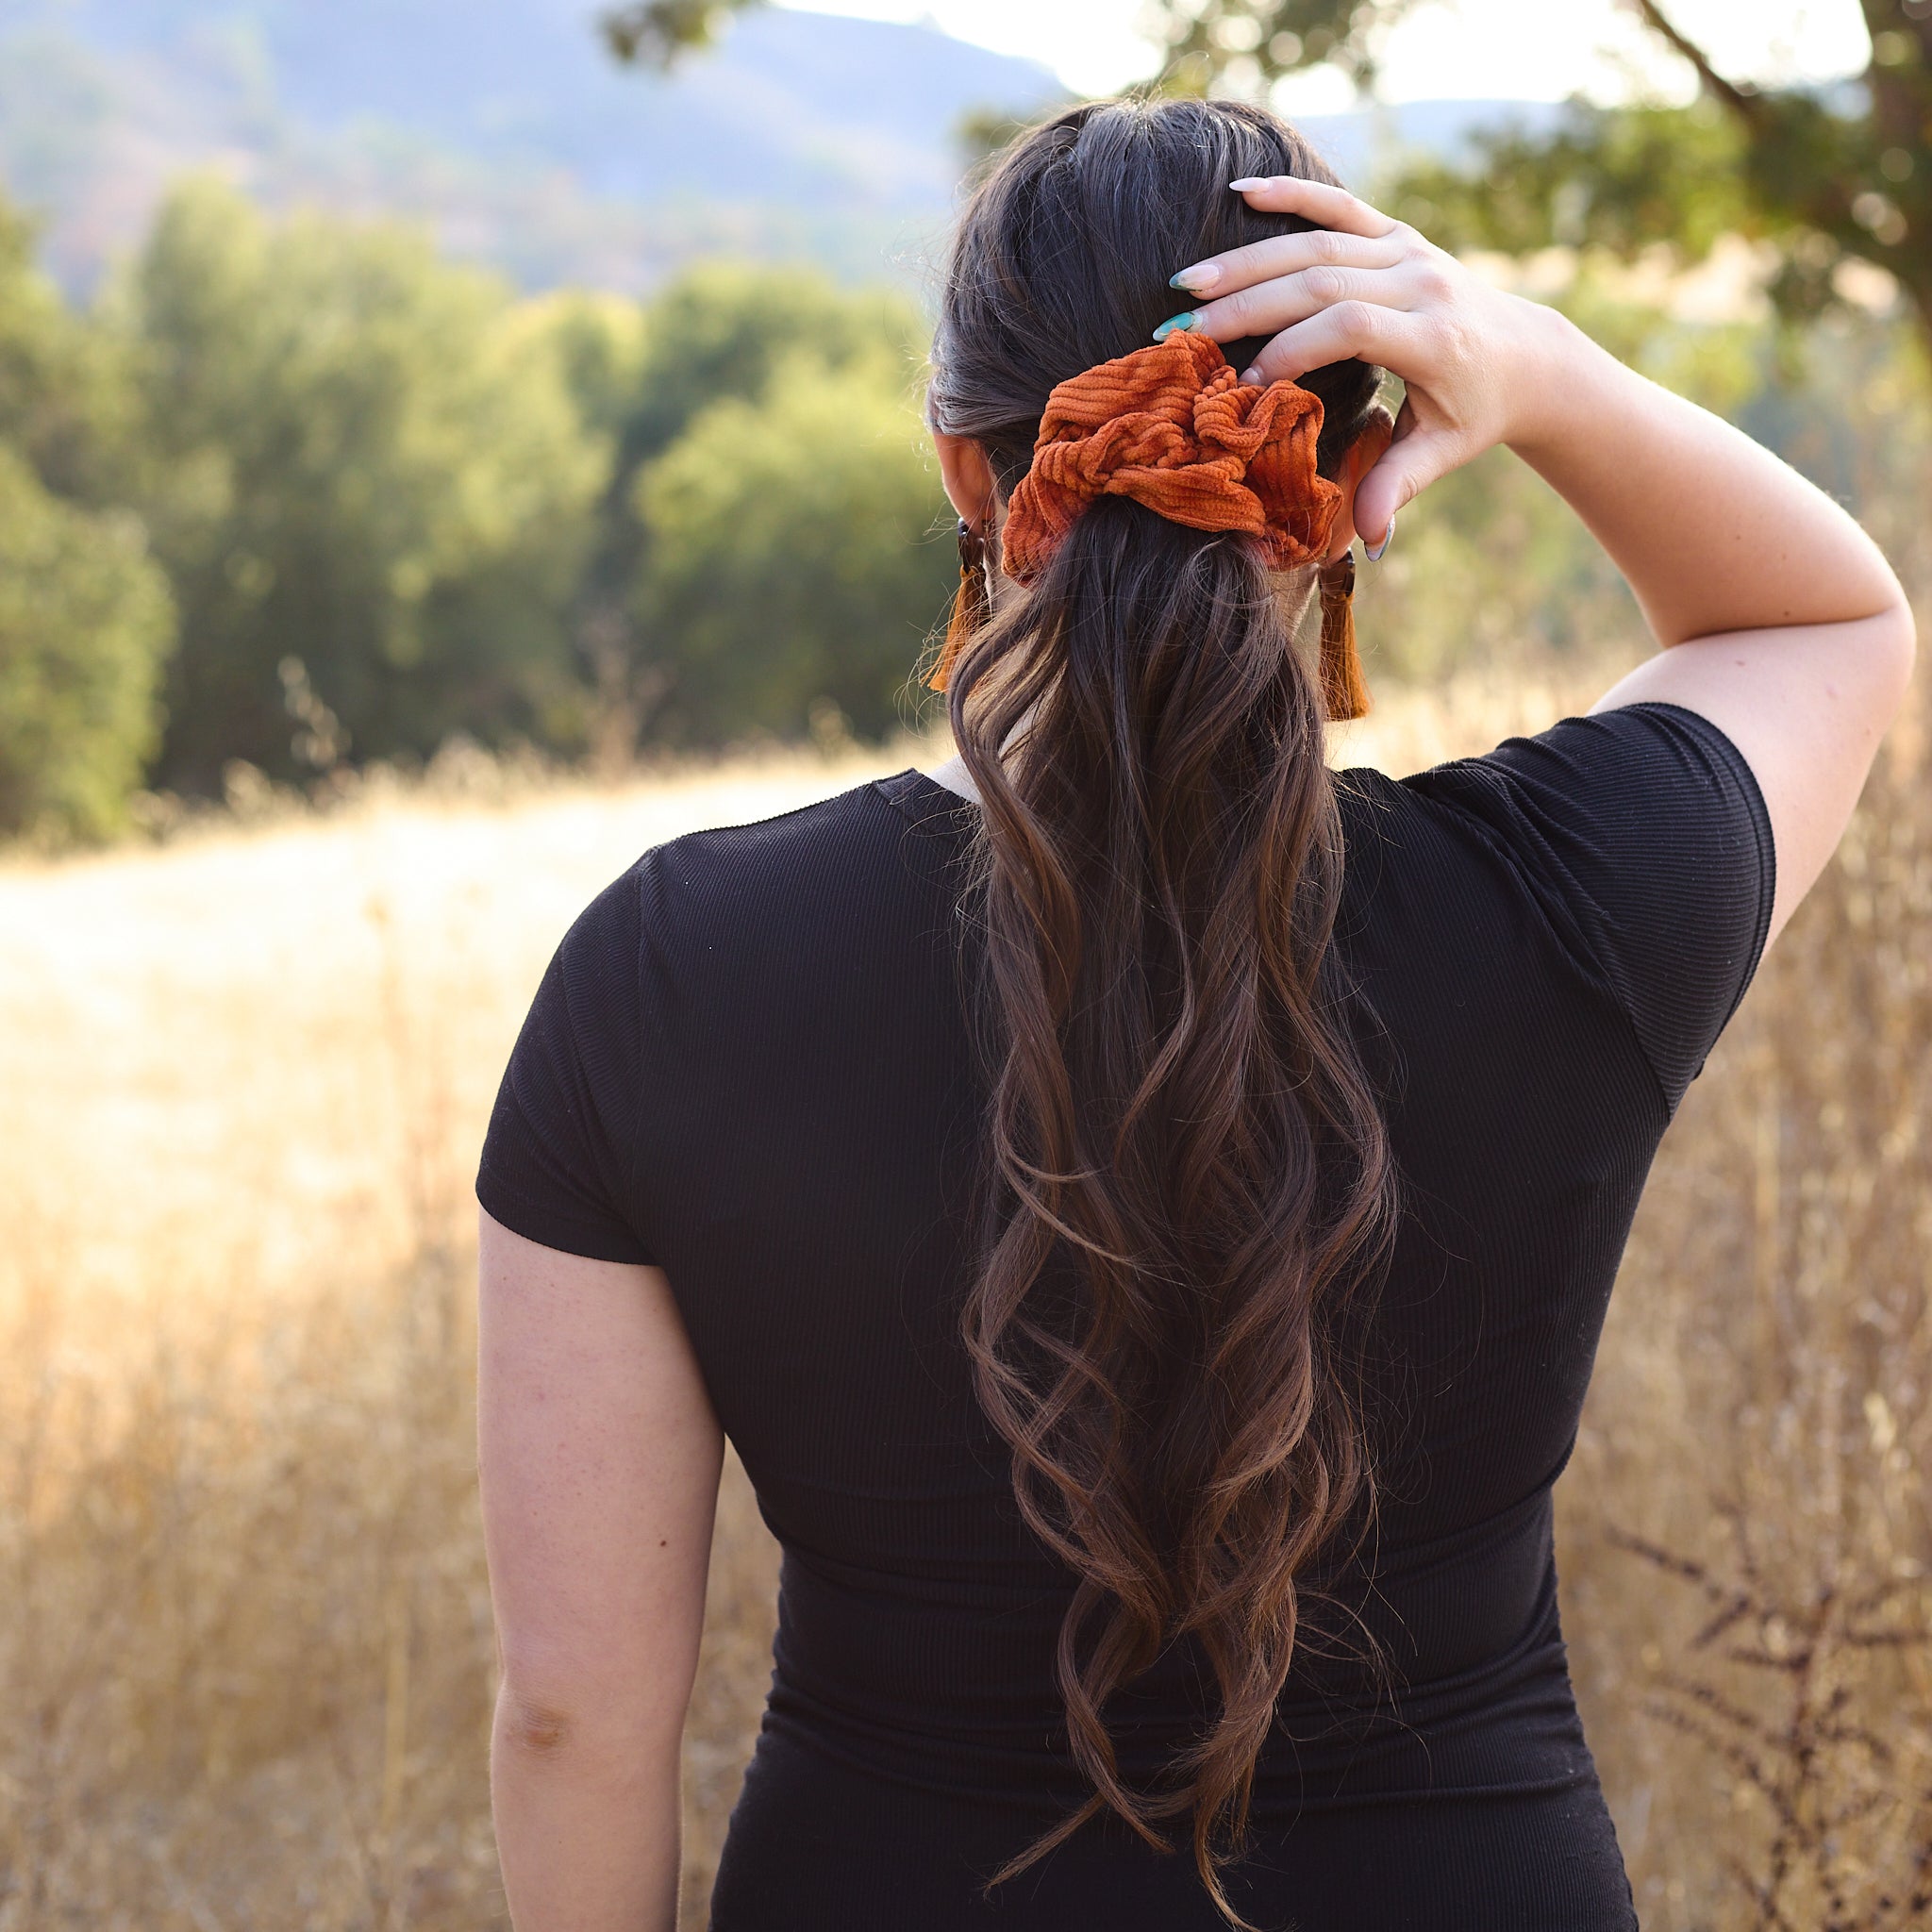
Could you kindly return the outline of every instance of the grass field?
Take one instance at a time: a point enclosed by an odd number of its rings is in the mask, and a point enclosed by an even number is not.
[[[490,1839],[484,1762],[493,1657],[472,1481],[471,1174],[486,1108],[524,1006],[570,916],[641,849],[687,826],[762,816],[927,755],[903,746],[867,764],[777,760],[601,790],[561,784],[488,795],[398,791],[333,814],[199,829],[166,846],[0,867],[0,1929],[469,1928],[505,1924]],[[1648,1926],[1682,1932],[1906,1926],[1932,1909],[1932,1526],[1921,1476],[1931,1443],[1932,819],[1915,720],[1895,733],[1840,860],[1775,951],[1667,1139],[1625,1265],[1575,1463],[1561,1486],[1565,1618],[1575,1675]],[[741,1478],[731,1473],[720,1520],[707,1641],[686,1747],[689,1923],[703,1924],[703,1899],[765,1684],[774,1561]],[[1341,753],[1403,770],[1546,722],[1590,692],[1466,684],[1386,705]]]

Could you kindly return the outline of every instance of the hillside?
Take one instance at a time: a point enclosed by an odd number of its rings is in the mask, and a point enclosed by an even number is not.
[[[583,0],[253,0],[218,15],[193,0],[6,0],[0,20],[0,180],[45,218],[47,260],[69,287],[83,288],[138,238],[168,179],[188,168],[217,166],[274,206],[308,201],[361,211],[394,210],[430,219],[451,248],[495,261],[529,287],[569,280],[639,289],[693,254],[810,255],[847,274],[878,275],[891,253],[917,252],[944,219],[958,170],[952,130],[969,108],[1032,108],[1058,92],[1047,69],[949,40],[937,30],[772,9],[737,22],[717,50],[663,77],[620,70],[604,54]]]
[[[767,8],[736,20],[714,51],[686,59],[670,77],[619,69],[596,38],[591,0],[0,0],[0,185],[42,216],[47,264],[75,293],[93,287],[107,263],[137,243],[170,179],[192,168],[218,168],[273,208],[309,202],[357,213],[400,213],[430,222],[447,249],[497,264],[526,288],[571,282],[641,291],[699,254],[811,258],[848,277],[917,276],[948,214],[960,166],[954,130],[969,109],[1037,109],[1063,92],[1048,68],[952,40],[936,29]],[[1311,121],[1307,126],[1349,178],[1362,180],[1391,141],[1441,150],[1498,112],[1549,112],[1501,102],[1428,102]]]

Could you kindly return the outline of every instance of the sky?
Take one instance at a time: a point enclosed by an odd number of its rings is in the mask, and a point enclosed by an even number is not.
[[[1632,73],[1678,98],[1689,98],[1688,68],[1657,47],[1619,0],[1424,0],[1391,34],[1384,52],[1381,94],[1391,101],[1441,98],[1563,99],[1579,91],[1605,101],[1628,94]],[[1106,93],[1147,76],[1156,63],[1153,46],[1138,33],[1144,0],[795,0],[814,9],[901,21],[931,18],[949,34],[1007,53],[1031,56],[1055,68],[1070,88],[1084,93]],[[1869,48],[1857,0],[1670,0],[1669,16],[1734,77],[1766,80],[1823,79],[1864,69]],[[1331,72],[1293,77],[1277,99],[1285,112],[1338,111],[1352,103],[1348,85]]]

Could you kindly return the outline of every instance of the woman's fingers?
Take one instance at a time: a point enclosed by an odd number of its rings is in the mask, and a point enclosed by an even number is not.
[[[1385,365],[1408,380],[1408,373],[1402,365],[1411,359],[1401,352],[1414,335],[1410,319],[1402,309],[1371,300],[1349,298],[1328,305],[1275,333],[1241,377],[1244,382],[1264,383],[1297,379],[1308,371],[1353,357]],[[1273,324],[1255,327],[1235,327],[1226,338],[1266,333]]]
[[[1207,302],[1174,322],[1219,341],[1233,341],[1245,337],[1274,335],[1339,304],[1357,300],[1398,310],[1410,308],[1423,292],[1423,278],[1404,264],[1389,268],[1322,265],[1271,279]]]
[[[1401,225],[1338,186],[1295,176],[1285,176],[1247,177],[1229,184],[1231,190],[1241,192],[1250,207],[1259,211],[1302,215],[1324,228],[1372,238],[1386,236]]]
[[[1512,345],[1524,341],[1524,304],[1487,287],[1422,236],[1337,187],[1291,175],[1231,183],[1257,209],[1297,216],[1316,225],[1307,232],[1266,239],[1192,265],[1174,279],[1200,299],[1198,308],[1164,323],[1156,339],[1185,326],[1221,342],[1266,338],[1242,382],[1296,381],[1309,372],[1351,358],[1379,364],[1402,380],[1407,392],[1393,441],[1363,476],[1356,500],[1356,528],[1374,544],[1385,539],[1396,511],[1430,484],[1497,442],[1509,440]]]
[[[1402,258],[1400,242],[1393,234],[1374,239],[1321,227],[1298,233],[1272,237],[1210,257],[1181,271],[1173,277],[1171,285],[1205,298],[1230,294],[1264,281],[1323,266],[1390,267]]]
[[[1397,419],[1394,440],[1359,482],[1354,501],[1353,519],[1357,530],[1370,548],[1383,542],[1397,513],[1430,484],[1462,465],[1474,454],[1464,434],[1447,426],[1420,427],[1409,402],[1406,400]]]

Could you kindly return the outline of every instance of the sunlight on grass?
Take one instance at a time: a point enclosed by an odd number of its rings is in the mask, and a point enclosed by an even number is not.
[[[10,1612],[0,1625],[0,1928],[469,1927],[505,1924],[488,1825],[485,1749],[494,1658],[472,1480],[472,1173],[484,1118],[514,1031],[547,957],[576,909],[646,846],[696,825],[759,818],[940,753],[912,743],[835,763],[793,757],[605,788],[558,783],[493,802],[397,791],[326,816],[201,830],[163,847],[0,869],[0,1579]],[[1932,1067],[1932,825],[1912,727],[1895,734],[1840,860],[1774,955],[1668,1138],[1625,1265],[1575,1466],[1559,1491],[1572,1660],[1647,1924],[1674,1932],[1774,1924],[1901,1927],[1920,1916],[1932,1748],[1928,1517],[1919,1474],[1932,1441],[1926,1072]],[[735,1468],[721,1510],[706,1650],[687,1739],[688,1918],[696,1925],[769,1672],[773,1551]],[[1408,769],[1543,724],[1596,689],[1463,684],[1434,697],[1398,693],[1337,741],[1338,760]]]

